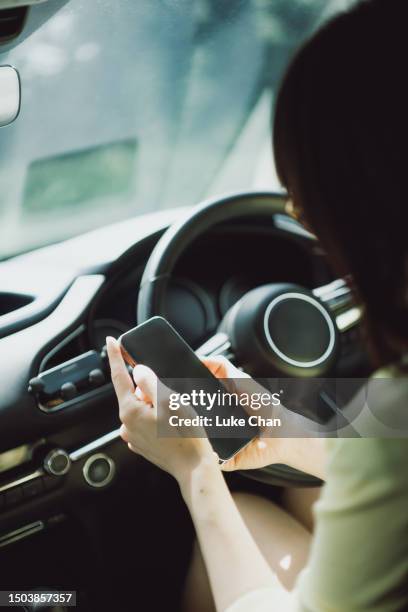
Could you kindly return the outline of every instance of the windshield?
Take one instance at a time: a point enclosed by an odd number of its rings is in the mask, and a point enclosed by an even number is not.
[[[63,2],[50,1],[32,8],[22,35],[11,47],[1,47],[0,64],[14,65],[20,73],[22,102],[20,114],[14,123],[0,130],[0,258],[65,238],[108,223],[148,211],[194,204],[207,197],[226,192],[277,187],[270,151],[270,111],[282,72],[294,48],[332,11],[345,4],[339,0],[207,0],[71,0]]]

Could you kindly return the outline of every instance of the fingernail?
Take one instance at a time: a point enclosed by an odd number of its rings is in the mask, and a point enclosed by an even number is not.
[[[107,336],[106,339],[106,344],[111,344],[115,342],[115,339],[111,336]]]

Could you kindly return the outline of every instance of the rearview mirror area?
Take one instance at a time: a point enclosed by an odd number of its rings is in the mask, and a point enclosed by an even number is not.
[[[11,66],[0,66],[0,128],[13,122],[18,116],[20,108],[20,79],[17,70]]]

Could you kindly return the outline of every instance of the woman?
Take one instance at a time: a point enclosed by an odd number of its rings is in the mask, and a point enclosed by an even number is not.
[[[408,609],[408,441],[404,439],[266,439],[255,441],[224,469],[257,467],[276,462],[299,468],[327,481],[315,509],[316,526],[313,535],[289,513],[255,496],[242,496],[233,500],[207,439],[156,438],[156,378],[153,372],[140,364],[133,370],[136,392],[113,339],[108,339],[109,357],[122,420],[122,436],[131,448],[174,476],[193,519],[216,610],[234,612],[273,610],[343,611],[372,610],[390,611]],[[338,273],[351,279],[356,296],[364,308],[367,341],[376,367],[394,365],[386,371],[395,377],[402,373],[402,360],[408,346],[408,246],[404,210],[406,203],[406,149],[408,141],[408,95],[401,78],[406,73],[406,2],[402,0],[373,0],[362,3],[328,23],[298,52],[285,77],[275,109],[274,146],[278,173],[290,196],[290,208],[316,233]],[[194,612],[212,608],[212,602],[198,551],[188,581],[187,607]],[[219,377],[243,376],[226,361],[211,361],[206,364]]]

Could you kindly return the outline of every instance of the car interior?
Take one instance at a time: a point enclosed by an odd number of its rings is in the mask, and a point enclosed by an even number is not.
[[[17,101],[4,111],[0,102],[0,199],[0,561],[1,589],[76,589],[78,610],[146,610],[180,610],[182,591],[194,539],[194,529],[174,479],[130,451],[119,436],[119,417],[105,348],[106,335],[117,337],[154,315],[165,316],[199,356],[225,356],[256,377],[365,376],[369,368],[359,333],[360,312],[343,280],[335,277],[316,238],[287,213],[287,197],[277,182],[270,151],[270,109],[279,78],[292,50],[331,13],[345,6],[343,1],[171,0],[108,1],[57,0],[0,2],[0,94],[3,81]],[[226,475],[231,490],[255,491],[277,500],[284,486],[319,486],[320,480],[282,465]],[[307,415],[323,422],[331,417],[333,406],[323,398],[320,412]],[[288,305],[275,311],[275,322],[264,309],[275,299]]]

